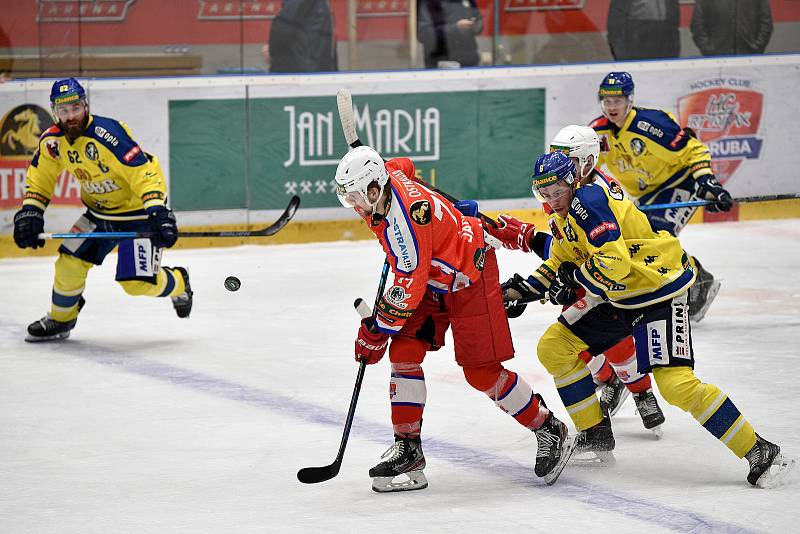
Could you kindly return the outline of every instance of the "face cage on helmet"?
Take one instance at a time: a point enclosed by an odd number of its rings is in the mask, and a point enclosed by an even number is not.
[[[547,201],[539,190],[556,184],[560,182],[563,182],[571,188],[575,185],[575,175],[570,172],[565,177],[558,177],[553,172],[539,177],[533,176],[531,189],[534,197],[542,203],[549,203]]]

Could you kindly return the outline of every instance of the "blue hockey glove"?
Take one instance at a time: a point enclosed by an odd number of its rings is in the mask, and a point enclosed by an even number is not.
[[[704,200],[711,200],[716,202],[705,207],[710,212],[727,212],[732,208],[733,202],[730,193],[725,189],[721,185],[713,174],[708,174],[697,179],[697,197]]]
[[[44,228],[44,212],[40,209],[34,206],[26,205],[14,215],[14,228],[13,237],[15,242],[18,247],[23,249],[29,247],[34,249],[45,246],[44,240],[38,238],[38,234],[43,232]]]
[[[580,286],[575,277],[575,272],[577,269],[577,265],[571,262],[563,262],[559,267],[557,273],[556,278],[551,284],[549,290],[549,298],[551,303],[566,306],[573,304],[577,299],[577,290]]]
[[[165,247],[170,248],[176,243],[178,236],[178,231],[176,219],[174,213],[169,209],[163,206],[156,206],[147,209],[150,224],[153,230],[154,234],[151,240],[156,247],[161,248]]]

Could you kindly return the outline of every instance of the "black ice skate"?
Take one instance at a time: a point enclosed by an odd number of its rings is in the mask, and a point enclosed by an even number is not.
[[[426,465],[420,438],[405,438],[395,435],[395,442],[381,457],[384,461],[369,470],[369,476],[373,478],[372,489],[377,492],[390,492],[425,489],[428,483],[423,471]],[[395,477],[406,476],[407,480],[394,481]]]
[[[602,421],[594,426],[579,433],[575,440],[575,455],[579,455],[575,462],[581,464],[612,465],[616,462],[612,451],[615,447],[615,441],[609,417],[605,417]]]
[[[661,426],[665,420],[664,415],[651,388],[645,391],[633,395],[637,410],[642,420],[644,427],[653,431],[654,439],[659,439],[663,436]]]
[[[557,418],[551,412],[545,421],[538,429],[534,430],[537,440],[537,451],[534,471],[537,476],[545,479],[547,485],[554,485],[570,458],[574,449],[574,440],[569,439],[567,426]],[[542,403],[541,397],[537,394]]]
[[[603,385],[600,391],[600,407],[604,417],[611,417],[617,413],[630,393],[623,383],[616,374],[612,374],[611,378],[607,383]]]
[[[188,271],[182,267],[172,268],[173,273],[178,272],[181,274],[185,282],[185,291],[177,296],[171,298],[175,310],[179,318],[188,318],[191,312],[193,301],[193,292],[190,285]]]
[[[703,319],[716,296],[720,288],[721,282],[717,281],[711,273],[704,269],[698,260],[694,258],[698,272],[696,280],[689,290],[688,297],[689,317],[692,322],[697,323]]]
[[[27,328],[27,335],[24,341],[31,342],[55,341],[68,338],[71,330],[75,327],[78,318],[65,322],[55,321],[48,314],[41,319],[30,324]],[[81,296],[78,302],[78,312],[82,309],[85,304],[85,299]]]
[[[749,452],[744,456],[748,461],[750,469],[747,479],[750,484],[764,488],[774,487],[780,485],[785,479],[789,472],[794,466],[795,460],[784,457],[780,452],[780,447],[764,439],[756,433],[756,442]],[[770,469],[775,465],[776,469]]]

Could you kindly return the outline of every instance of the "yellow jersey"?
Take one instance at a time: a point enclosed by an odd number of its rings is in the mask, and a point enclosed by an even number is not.
[[[618,185],[613,182],[606,188],[595,183],[577,188],[566,219],[553,212],[548,219],[552,237],[549,256],[532,275],[532,283],[541,293],[548,289],[561,263],[569,260],[579,266],[575,278],[586,289],[587,293],[606,300],[615,306],[623,308],[639,308],[669,299],[686,291],[695,279],[695,270],[678,239],[665,231],[654,232],[647,218],[623,193]]]
[[[674,187],[689,177],[697,178],[706,174],[711,174],[710,153],[705,145],[682,129],[670,113],[660,110],[633,107],[628,114],[623,125],[619,128],[605,117],[599,117],[590,123],[600,139],[601,149],[599,163],[606,165],[613,177],[619,181],[626,194],[639,204],[645,203],[663,189]]]
[[[43,133],[27,171],[23,205],[32,205],[44,210],[50,202],[59,175],[66,170],[76,177],[81,187],[81,200],[93,214],[100,218],[114,220],[134,220],[147,218],[146,208],[166,204],[166,186],[163,172],[157,159],[143,151],[133,139],[128,128],[124,123],[105,117],[90,115],[86,130],[74,142],[70,142],[62,130],[56,124]]]

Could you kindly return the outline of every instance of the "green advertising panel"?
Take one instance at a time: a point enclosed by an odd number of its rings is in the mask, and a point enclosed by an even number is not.
[[[300,194],[304,208],[340,206],[331,187],[336,166],[347,148],[339,122],[335,96],[323,97],[263,98],[254,99],[170,101],[170,165],[172,205],[179,210],[222,209],[230,208],[283,209],[289,195]],[[354,95],[355,122],[361,141],[376,148],[386,158],[408,156],[414,161],[419,177],[460,198],[489,199],[529,197],[531,164],[544,145],[544,89],[395,94],[362,96]]]

